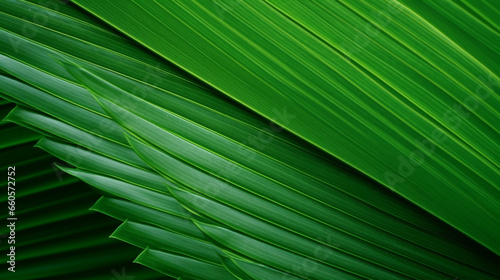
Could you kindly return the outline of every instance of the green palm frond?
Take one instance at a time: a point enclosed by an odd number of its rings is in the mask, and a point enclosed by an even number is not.
[[[15,180],[16,224],[16,243],[8,243],[9,232],[0,231],[0,247],[2,252],[10,253],[10,246],[15,246],[16,262],[15,274],[5,269],[0,272],[0,278],[7,279],[114,279],[114,274],[132,276],[141,279],[160,279],[160,274],[130,265],[130,259],[139,252],[107,239],[110,231],[117,226],[117,222],[89,212],[88,208],[99,196],[76,178],[63,173],[54,165],[57,159],[32,146],[43,136],[24,127],[2,122],[0,128],[2,135],[0,154],[2,170],[7,170],[9,166],[15,166],[16,170]],[[8,111],[15,106],[3,98],[0,106],[2,120]],[[99,257],[90,257],[95,251],[102,252]],[[6,213],[1,215],[3,221],[8,217]],[[85,256],[89,256],[88,261],[82,262]],[[1,203],[6,204],[7,196]]]
[[[498,103],[496,65],[498,29],[488,3],[413,1],[372,1],[243,1],[219,3],[206,1],[125,1],[118,6],[114,1],[74,1],[92,14],[72,5],[64,5],[57,1],[4,1],[0,10],[0,94],[17,105],[4,119],[45,135],[36,145],[73,167],[58,167],[104,193],[91,209],[123,222],[111,236],[143,250],[135,261],[169,276],[185,279],[495,279],[500,277],[498,262],[500,222],[499,207]],[[106,248],[98,233],[109,228],[81,228],[82,243],[64,242],[66,250],[100,245]],[[39,137],[19,127],[9,127],[19,133],[4,146],[11,146]],[[72,209],[89,192],[76,192],[56,202]],[[83,216],[79,209],[50,214],[53,219]],[[389,8],[389,24],[382,24],[371,11]],[[64,252],[64,248],[41,248],[31,254]],[[451,119],[445,113],[456,104],[463,112]],[[54,202],[29,207],[28,211],[40,213]],[[488,99],[476,99],[481,109],[471,109],[469,99],[488,95]],[[91,15],[97,16],[135,40],[125,37]],[[83,265],[94,268],[104,255]],[[352,34],[357,34],[368,42],[362,46]],[[367,24],[378,33],[367,35]],[[155,56],[138,43],[164,57]]]
[[[76,3],[162,56],[267,118],[275,120],[279,124],[395,191],[473,238],[495,252],[500,253],[499,164],[499,112],[500,102],[498,68],[499,31],[489,26],[454,1],[302,1],[271,0],[265,1],[222,1],[233,5],[221,10],[211,1],[127,1],[119,6],[112,1],[77,0]],[[284,121],[276,118],[276,108],[284,105],[296,118]],[[498,4],[494,1],[486,1],[495,7],[498,16]],[[473,1],[463,1],[474,7]],[[441,23],[435,26],[436,16]],[[476,6],[484,8],[485,3]]]

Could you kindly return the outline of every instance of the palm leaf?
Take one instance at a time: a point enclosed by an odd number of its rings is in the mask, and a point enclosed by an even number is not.
[[[223,16],[215,3],[208,1],[131,1],[118,6],[112,1],[95,1],[77,0],[76,3],[162,56],[255,111],[279,124],[383,184],[475,239],[495,252],[500,253],[500,244],[497,237],[500,222],[499,195],[498,120],[499,95],[494,92],[498,86],[498,32],[486,26],[478,18],[450,1],[416,3],[410,4],[387,0],[370,3],[362,1],[317,1],[297,4],[289,1],[233,1],[232,9],[223,9]],[[288,113],[296,116],[293,121],[277,119],[275,106],[286,106]],[[434,27],[436,14],[450,21]],[[465,29],[465,36],[452,35]],[[476,40],[463,40],[466,35]],[[433,11],[428,17],[425,10]]]
[[[148,191],[133,186],[124,182],[122,184],[118,181],[101,176],[89,173],[72,171],[73,174],[77,175],[85,181],[97,186],[99,186],[104,190],[114,195],[122,196],[131,200],[134,200],[138,203],[144,203],[147,205],[155,207],[165,207],[165,198],[161,198],[160,192],[155,196],[159,197],[154,199],[154,192]],[[36,113],[25,109],[18,108],[9,115],[8,119],[21,123],[21,122],[38,128],[39,129],[53,129],[50,133],[52,135],[64,136],[68,139],[75,138],[77,131],[70,130],[72,133],[66,133],[56,132],[56,130],[64,131],[68,130],[69,125],[62,122],[53,120],[49,122],[48,116],[43,119],[42,115]],[[76,155],[80,154],[80,158],[91,159],[94,158],[88,155],[82,156],[82,151],[74,151],[72,156],[66,157],[72,160],[72,158],[76,159],[75,164],[79,161]],[[93,141],[82,141],[78,144],[92,148],[97,148],[100,146],[108,146],[106,145],[92,145]],[[59,148],[53,148],[52,151],[59,151],[60,155],[69,154],[67,148],[57,147]],[[96,167],[99,171],[100,164],[94,164],[90,161],[79,166]],[[102,161],[107,166],[112,167],[112,164],[94,157],[96,162]],[[84,137],[83,133],[90,135],[89,133],[81,131],[82,135],[79,139],[93,139],[88,137]],[[154,166],[160,166],[169,161],[161,160]],[[50,142],[48,141],[42,141],[40,145],[47,147]],[[115,170],[123,170],[122,165],[116,165]],[[110,170],[106,170],[106,174],[114,174]],[[153,196],[150,199],[146,199],[148,193]],[[129,118],[122,114],[122,117],[126,119],[136,119],[134,118]],[[67,106],[73,106],[70,102],[66,102]],[[117,143],[109,143],[115,146],[120,145]],[[145,184],[150,187],[156,184]],[[180,150],[189,151],[192,149],[181,149]],[[124,175],[117,175],[118,179]],[[103,143],[104,140],[101,140],[97,143]],[[292,212],[286,212],[288,216]],[[209,211],[208,215],[213,215]],[[160,154],[165,157],[168,155]],[[252,219],[248,218],[246,219],[249,221]],[[137,200],[142,197],[141,201]],[[109,103],[107,107],[109,111]],[[135,143],[136,147],[139,143]],[[100,104],[103,104],[102,99]],[[180,172],[176,174],[179,176]],[[135,100],[128,98],[132,101]],[[106,92],[110,92],[108,89]],[[109,150],[113,150],[111,147]],[[141,166],[142,164],[136,164]],[[203,182],[207,182],[204,179]],[[12,96],[15,97],[14,93]],[[40,98],[41,94],[38,95]],[[141,178],[142,176],[137,177]]]
[[[8,138],[2,138],[0,153],[2,170],[7,170],[9,166],[16,166],[15,182],[16,212],[18,219],[16,226],[16,266],[15,279],[109,279],[113,277],[113,271],[121,275],[133,276],[142,279],[158,279],[160,274],[128,264],[137,251],[106,239],[107,233],[117,225],[116,221],[88,213],[89,205],[98,197],[96,193],[74,177],[65,175],[55,167],[54,163],[56,159],[33,147],[34,141],[40,139],[41,135],[23,127],[3,122],[0,126],[2,135],[13,135]],[[6,237],[9,233],[2,229],[0,233],[1,251],[10,253],[10,245]],[[13,104],[3,100],[1,108],[4,113],[12,109]],[[13,273],[6,269],[0,272],[0,278],[12,278]],[[82,262],[83,258],[93,253],[100,252],[99,257],[94,256],[87,261]],[[2,203],[7,204],[7,197],[2,197]],[[4,221],[8,217],[5,213],[1,217]]]
[[[448,55],[422,56],[420,41],[409,35],[398,35],[398,45],[392,42],[395,30],[386,30],[381,42],[390,49],[382,49],[378,42],[371,50],[381,56],[409,52],[399,45],[414,44],[417,49],[415,73],[425,74],[409,81],[390,75],[388,68],[374,66],[377,58],[355,53],[349,62],[337,52],[333,35],[318,28],[315,23],[285,2],[262,3],[255,1],[244,3],[226,15],[255,38],[272,38],[284,25],[291,33],[281,39],[291,41],[287,46],[267,45],[276,56],[271,59],[257,46],[273,40],[252,45],[207,9],[206,3],[161,3],[171,6],[167,13],[182,15],[183,21],[176,17],[148,18],[145,30],[125,25],[109,12],[117,9],[111,2],[79,3],[87,9],[111,22],[127,33],[139,32],[140,42],[227,94],[313,143],[316,147],[246,109],[199,80],[144,50],[73,6],[40,5],[16,1],[4,1],[1,14],[1,93],[19,105],[5,119],[43,133],[47,137],[38,143],[39,147],[73,165],[76,169],[60,168],[104,192],[104,196],[92,208],[124,222],[112,236],[143,249],[136,261],[170,276],[191,279],[270,279],[274,277],[297,279],[365,278],[384,279],[442,279],[449,277],[495,279],[499,276],[498,257],[409,202],[383,188],[378,177],[392,161],[380,155],[412,150],[411,138],[429,135],[430,128],[439,128],[454,144],[436,146],[435,154],[419,166],[420,171],[405,179],[405,188],[396,190],[448,222],[452,211],[449,207],[464,202],[470,214],[494,219],[495,195],[493,181],[497,175],[495,133],[490,130],[497,115],[494,102],[485,110],[461,119],[465,125],[451,129],[449,123],[440,121],[438,113],[450,99],[457,100],[468,95],[438,95],[432,101],[407,92],[415,83],[428,93],[433,92],[431,84],[448,94],[458,87],[467,88],[475,78],[470,75],[486,70],[480,62],[472,61],[447,40],[433,37],[431,41]],[[186,40],[213,40],[221,37],[232,45],[195,49],[190,45],[182,46],[193,55],[189,58],[170,43],[153,40],[158,21],[179,20],[170,26],[183,31]],[[463,216],[451,223],[495,251],[495,225],[484,228],[485,222],[464,224]],[[116,14],[125,19],[130,17],[121,13],[133,8],[136,13],[163,13],[167,10],[150,11],[156,4],[126,2]],[[413,191],[421,189],[433,194],[426,184],[441,187],[446,203],[437,208],[433,199]],[[369,4],[355,3],[341,6],[353,25]],[[398,20],[402,26],[410,22],[415,32],[429,29],[427,24],[412,14],[410,18]],[[326,90],[328,84],[340,90],[335,103],[327,93],[319,99],[305,90],[313,85],[317,95]],[[316,4],[305,3],[300,11],[331,12],[334,4],[325,2],[321,11]],[[199,20],[206,22],[212,37],[202,37],[191,24]],[[278,23],[268,28],[251,29],[256,22],[248,16]],[[225,62],[210,72],[202,70],[212,58]],[[305,70],[298,79],[281,61]],[[317,148],[334,155],[375,179],[371,179]],[[464,189],[464,182],[483,183],[482,189]],[[483,209],[470,204],[468,194],[484,202]],[[336,76],[323,69],[334,70],[332,62],[346,71]],[[50,20],[41,25],[35,22],[35,15],[45,14]],[[274,118],[274,104],[281,104],[283,118]],[[452,59],[462,71],[445,68],[452,63],[434,64]],[[308,60],[310,48],[315,48],[315,55],[323,60]],[[249,84],[236,77],[253,72]],[[449,80],[424,82],[438,74]],[[291,57],[291,50],[300,42],[310,42],[310,46],[301,45]],[[399,62],[392,66],[399,71],[411,69]],[[241,64],[224,59],[233,54]],[[370,141],[351,141],[349,137],[359,137]],[[375,143],[381,151],[366,150]],[[331,142],[334,131],[344,132]],[[482,140],[472,137],[472,133],[482,133]],[[325,37],[323,41],[314,39],[311,34]],[[370,95],[372,99],[361,99],[361,93]],[[232,72],[223,79],[221,70]],[[333,127],[326,119],[339,121]],[[33,31],[36,36],[27,35],[25,29]],[[475,163],[485,169],[471,169]],[[220,34],[222,29],[235,37]],[[206,60],[206,51],[215,56]],[[464,176],[454,171],[464,168]],[[492,32],[490,27],[477,32]],[[317,84],[311,82],[316,73]],[[278,92],[289,92],[289,97]]]

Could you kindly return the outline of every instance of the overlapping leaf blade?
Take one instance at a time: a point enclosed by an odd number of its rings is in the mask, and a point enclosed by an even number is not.
[[[294,217],[292,221],[300,224],[300,216],[293,215],[292,212],[276,212],[278,208],[273,207],[269,208],[272,204],[267,203],[268,206],[258,206],[262,203],[258,200],[252,201],[252,196],[245,195],[244,193],[235,189],[224,187],[224,183],[215,181],[208,175],[203,175],[194,169],[181,166],[185,165],[179,161],[172,158],[169,154],[175,155],[184,161],[194,163],[195,165],[200,164],[200,155],[207,153],[200,150],[193,145],[184,147],[182,143],[168,135],[171,135],[170,129],[175,129],[175,120],[170,118],[166,114],[163,118],[158,107],[162,105],[158,102],[146,108],[141,108],[141,101],[132,97],[126,97],[125,93],[119,88],[110,84],[74,67],[69,65],[70,72],[81,79],[83,84],[90,88],[95,94],[99,95],[103,94],[109,98],[108,100],[98,97],[98,101],[110,114],[114,118],[128,130],[159,147],[167,154],[157,151],[154,153],[146,152],[145,146],[138,141],[132,141],[133,147],[144,160],[163,174],[204,195],[215,198],[226,204],[228,204],[249,213],[254,213],[257,217],[267,219],[276,219],[276,217],[283,217],[283,219],[274,220],[274,223],[286,226],[287,221],[285,217]],[[260,193],[260,195],[272,201],[278,199],[278,203],[287,207],[298,207],[304,211],[310,211],[309,218],[316,220],[327,219],[328,215],[321,218],[317,215],[315,219],[313,212],[318,212],[318,206],[307,202],[302,198],[290,204],[285,204],[293,200],[294,196],[288,193],[288,195],[277,193],[273,195],[272,190],[277,190],[278,186],[267,188],[268,193]],[[236,226],[219,216],[215,216],[209,211],[216,208],[213,207],[203,207],[204,203],[188,204],[188,208],[205,215],[233,227]],[[266,230],[263,230],[258,237],[269,242],[280,242],[278,238],[284,238],[285,233],[276,234],[277,239],[271,239],[263,233],[273,231],[270,227]],[[235,227],[239,230],[255,236],[256,232],[250,233],[257,228],[255,224],[250,224],[242,228]],[[299,237],[294,244],[302,244],[291,250],[306,250],[302,253],[313,251],[307,249],[306,243],[301,242]],[[130,110],[140,115],[135,115],[113,104],[110,100],[120,100],[120,104]],[[210,171],[208,165],[197,166],[220,178],[215,169]],[[259,183],[249,177],[245,182],[254,182],[248,186],[258,187]],[[320,224],[311,225],[299,227],[304,228],[315,228],[316,230],[321,228]],[[233,221],[252,221],[249,217],[245,218],[239,217]],[[408,271],[405,273],[426,273],[421,269]],[[447,270],[451,264],[444,265],[444,260],[441,260],[442,269]],[[157,118],[162,121],[155,123],[152,120],[155,113]],[[164,130],[160,129],[163,124],[169,124],[170,126]],[[286,248],[291,248],[292,244],[280,243]],[[221,177],[227,181],[231,181],[235,183],[233,178]],[[240,170],[237,174],[244,177],[245,172]],[[193,142],[199,138],[194,137],[186,140]],[[374,277],[391,277],[387,275],[379,274]],[[212,165],[217,166],[216,162],[213,158],[210,162]],[[198,158],[194,157],[189,158],[189,154],[198,155]],[[348,263],[343,263],[342,268],[349,267]],[[362,271],[358,262],[356,270]],[[247,189],[245,190],[255,193],[257,190]],[[210,145],[200,145],[207,149],[211,146]],[[149,116],[149,122],[144,120],[145,116]],[[428,275],[423,274],[419,277],[432,277]],[[237,181],[239,185],[246,183],[243,181]],[[366,257],[372,261],[375,257]],[[470,275],[474,275],[477,273],[470,271]],[[266,215],[266,211],[275,215],[273,217],[270,213]],[[223,213],[228,213],[228,207]],[[344,236],[344,242],[349,242]],[[336,263],[341,263],[338,257]],[[186,205],[186,201],[182,200],[184,205]],[[356,251],[351,245],[350,249]],[[418,258],[414,254],[412,258]],[[400,268],[403,272],[406,268]],[[260,192],[266,190],[261,188]],[[115,95],[121,92],[122,95]],[[189,201],[199,201],[197,200],[186,200]],[[363,254],[358,251],[358,255]],[[232,170],[238,170],[233,167]],[[258,188],[256,194],[259,194]],[[279,202],[280,197],[283,199]],[[333,218],[330,223],[334,222]],[[190,127],[186,125],[182,127]],[[454,250],[456,256],[457,251]],[[197,208],[201,205],[202,208]],[[301,220],[305,222],[308,220]],[[433,277],[440,277],[435,275]]]
[[[16,251],[15,279],[110,279],[113,275],[112,270],[119,270],[127,264],[137,251],[106,239],[106,232],[116,227],[117,222],[88,213],[88,208],[98,195],[74,177],[66,175],[56,168],[54,164],[56,159],[34,148],[34,141],[43,136],[20,126],[2,122],[0,129],[2,136],[0,154],[2,170],[7,170],[9,166],[16,166],[15,185],[8,185],[16,189],[7,191],[15,194],[15,214],[18,219],[16,225],[16,243],[9,243],[5,233],[6,228],[1,231],[1,250],[10,254],[10,247],[15,245]],[[160,274],[128,265],[126,272],[142,279],[158,279]],[[14,104],[2,100],[2,113],[14,108]],[[82,263],[82,257],[89,256],[93,252],[100,252],[100,257],[95,257],[88,261]],[[12,273],[6,269],[0,273],[0,277],[5,279],[12,277]],[[6,212],[1,219],[7,219]],[[6,204],[7,197],[1,201]],[[5,118],[6,113],[0,117]]]
[[[496,63],[498,56],[495,43],[499,37],[497,32],[484,26],[477,16],[465,13],[452,2],[416,4],[388,0],[371,3],[363,1],[320,1],[303,4],[312,8],[314,13],[306,14],[300,4],[291,8],[289,1],[241,1],[222,7],[209,1],[132,1],[118,5],[112,1],[78,0],[78,4],[149,48],[228,95],[382,183],[469,235],[497,253],[500,249],[497,233],[500,229],[499,205],[498,128],[500,99],[497,92],[499,81]],[[451,24],[433,26],[434,20],[419,16],[420,5],[427,5],[430,10],[451,20]],[[333,33],[345,28],[345,22],[358,24],[354,43]],[[286,105],[290,113],[299,116],[292,122],[276,119],[276,106]],[[464,40],[456,32],[465,28],[474,41]],[[320,20],[317,15],[318,10],[327,14]],[[346,48],[341,44],[354,45],[355,49]],[[457,209],[467,209],[457,215]]]
[[[157,63],[153,57],[95,23],[75,20],[76,8],[63,13],[21,2],[5,1],[7,7],[3,13],[2,38],[2,90],[9,98],[33,109],[16,108],[9,116],[9,120],[80,145],[86,149],[56,140],[43,139],[38,146],[79,168],[64,170],[117,198],[102,198],[93,208],[125,222],[114,235],[120,239],[146,249],[137,261],[174,277],[226,279],[249,277],[264,279],[271,276],[328,279],[335,275],[347,278],[382,278],[386,279],[459,277],[493,279],[498,276],[497,259],[451,229],[375,183],[299,139],[258,117],[169,64]],[[49,15],[50,21],[44,25],[34,24],[22,17],[24,6]],[[38,32],[31,39],[22,30],[27,26]],[[466,150],[494,148],[494,143],[485,142],[485,147],[466,147]],[[287,109],[285,105],[282,115],[294,118]],[[307,263],[315,265],[316,269],[303,269]],[[278,121],[285,126],[290,119],[285,118]],[[193,245],[192,253],[187,250],[185,244]],[[70,112],[79,112],[80,118],[72,116]],[[446,127],[432,120],[431,125]],[[215,251],[203,251],[204,245]],[[79,51],[83,45],[89,50]],[[395,91],[381,85],[387,91]],[[318,250],[326,253],[318,256]]]

